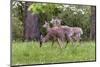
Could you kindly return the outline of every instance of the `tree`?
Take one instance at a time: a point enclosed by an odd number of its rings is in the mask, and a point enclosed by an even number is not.
[[[22,40],[23,36],[23,21],[22,23],[23,19],[23,6],[24,2],[22,2],[18,1],[18,2],[14,0],[11,2],[11,17],[12,21],[11,19],[12,24],[11,22],[12,26],[12,32],[13,40],[18,40],[16,39],[21,40]]]
[[[25,2],[24,7],[24,39],[29,40],[34,40],[32,39],[36,40],[40,40],[40,29],[39,24],[40,20],[39,22],[39,18],[38,14],[32,14],[32,12],[28,10],[28,8],[31,4],[31,2]]]

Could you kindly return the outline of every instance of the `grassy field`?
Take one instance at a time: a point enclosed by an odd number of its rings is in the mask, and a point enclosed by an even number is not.
[[[52,63],[67,62],[83,61],[92,61],[96,60],[95,57],[95,42],[91,42],[93,41],[89,42],[86,42],[76,43],[73,45],[69,43],[66,48],[60,49],[58,45],[57,44],[56,42],[53,46],[51,46],[51,42],[44,43],[41,49],[39,46],[39,43],[37,42],[13,42],[12,45],[12,65],[21,64],[37,64]]]

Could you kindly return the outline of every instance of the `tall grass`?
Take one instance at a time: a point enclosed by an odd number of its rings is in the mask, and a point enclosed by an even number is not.
[[[95,42],[87,42],[75,43],[73,46],[71,43],[67,44],[67,47],[62,49],[61,50],[57,44],[56,42],[53,46],[51,46],[51,42],[44,43],[42,47],[40,49],[39,44],[38,42],[13,42],[12,45],[12,65],[19,64],[37,64],[52,63],[67,62],[83,61],[91,61],[96,60],[95,57]]]

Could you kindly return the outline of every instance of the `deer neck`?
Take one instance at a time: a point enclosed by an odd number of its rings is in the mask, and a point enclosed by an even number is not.
[[[51,30],[50,29],[50,26],[47,26],[47,31]]]

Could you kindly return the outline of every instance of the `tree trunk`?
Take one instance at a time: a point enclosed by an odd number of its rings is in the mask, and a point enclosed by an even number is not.
[[[27,16],[26,12],[27,13],[28,6],[27,3],[29,2],[25,2],[23,5],[23,28],[24,26],[23,33],[23,41],[26,39],[25,34],[25,20]]]
[[[28,3],[29,2],[25,2],[24,9],[24,21],[23,19],[24,23],[24,40],[28,40],[29,41],[34,39],[35,40],[40,40],[40,28],[39,25],[40,27],[39,23],[40,24],[39,20],[39,16],[36,14],[31,14],[33,13],[27,10],[30,4],[30,2]]]
[[[90,34],[90,38],[91,40],[95,40],[96,38],[96,8],[97,7],[93,6],[91,8],[91,25]]]

